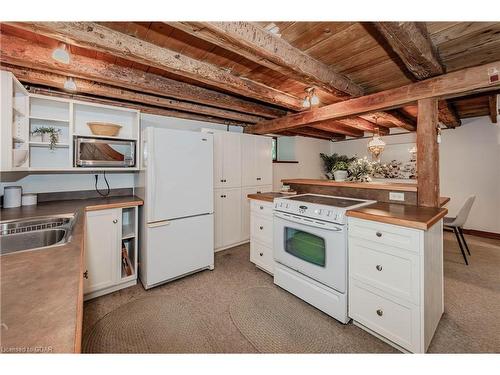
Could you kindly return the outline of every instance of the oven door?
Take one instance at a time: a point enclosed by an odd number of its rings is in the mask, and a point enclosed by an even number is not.
[[[275,211],[274,216],[274,257],[276,261],[294,270],[334,289],[342,293],[346,293],[347,261],[347,244],[346,227],[327,222]]]

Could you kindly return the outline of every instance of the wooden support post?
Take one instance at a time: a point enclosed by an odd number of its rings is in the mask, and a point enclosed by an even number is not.
[[[440,190],[439,177],[439,146],[437,142],[438,110],[438,100],[434,98],[422,99],[418,101],[417,138],[417,167],[418,177],[417,181],[418,189],[418,206],[439,207]]]

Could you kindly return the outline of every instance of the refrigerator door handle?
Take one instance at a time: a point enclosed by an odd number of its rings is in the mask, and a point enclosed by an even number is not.
[[[162,221],[152,222],[147,224],[148,228],[153,228],[157,227],[166,226],[170,224],[170,221],[168,220],[164,220]]]

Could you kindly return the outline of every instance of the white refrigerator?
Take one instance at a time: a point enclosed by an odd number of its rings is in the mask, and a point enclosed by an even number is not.
[[[158,127],[146,127],[141,134],[141,170],[137,176],[136,185],[136,194],[144,200],[144,204],[140,211],[140,229],[139,276],[143,286],[147,289],[194,272],[214,268],[213,180],[213,136],[206,133],[166,129]]]

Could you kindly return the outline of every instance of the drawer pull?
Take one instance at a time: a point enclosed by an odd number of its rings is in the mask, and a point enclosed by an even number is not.
[[[263,256],[263,253],[261,252],[258,254],[261,256]]]
[[[260,226],[259,229],[262,230],[263,230],[263,226]]]
[[[376,232],[376,236],[379,237],[383,236],[382,235],[382,233],[380,232]]]
[[[382,271],[383,267],[380,265],[376,265],[376,269],[379,271]]]
[[[379,309],[376,311],[376,312],[378,316],[383,316],[383,310]]]
[[[117,218],[116,220],[115,218],[112,222],[115,224],[118,222]]]
[[[260,206],[260,209],[263,210],[265,208],[262,206]]]

